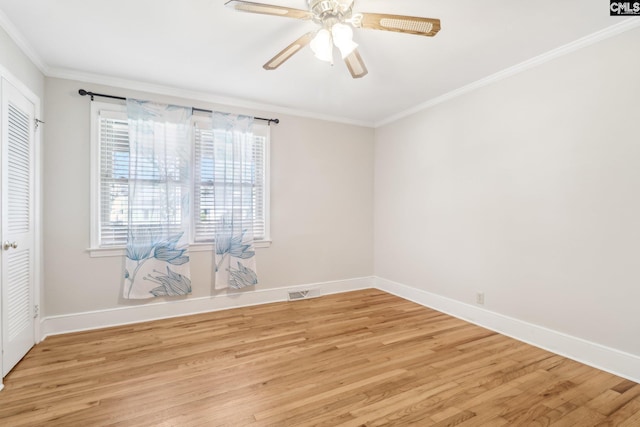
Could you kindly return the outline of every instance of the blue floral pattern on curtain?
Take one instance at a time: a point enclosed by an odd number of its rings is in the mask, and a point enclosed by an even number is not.
[[[214,146],[213,176],[214,190],[214,213],[216,217],[215,248],[215,289],[229,288],[238,289],[258,285],[253,236],[254,206],[256,174],[254,147],[254,136],[252,130],[253,118],[249,117],[213,112],[212,119]]]
[[[191,162],[190,126],[192,109],[183,107],[127,99],[127,110],[129,129],[129,173],[128,218],[129,230],[127,244],[124,279],[124,298],[133,299],[185,295],[191,293],[190,265],[188,249],[190,196]]]

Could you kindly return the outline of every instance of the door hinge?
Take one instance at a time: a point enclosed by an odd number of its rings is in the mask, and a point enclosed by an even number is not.
[[[39,305],[34,305],[34,313],[33,317],[36,318],[38,317],[39,313]]]

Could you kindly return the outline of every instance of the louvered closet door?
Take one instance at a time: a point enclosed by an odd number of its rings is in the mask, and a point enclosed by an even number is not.
[[[14,87],[3,79],[2,84],[2,120],[1,124],[2,134],[2,207],[2,238],[1,242],[2,256],[2,372],[3,378],[34,345],[34,305],[33,301],[34,277],[34,127],[34,106]]]

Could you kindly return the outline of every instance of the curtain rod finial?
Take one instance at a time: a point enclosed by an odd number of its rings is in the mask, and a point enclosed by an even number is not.
[[[94,101],[94,94],[83,89],[81,89],[77,92],[82,96],[90,95],[91,101]]]

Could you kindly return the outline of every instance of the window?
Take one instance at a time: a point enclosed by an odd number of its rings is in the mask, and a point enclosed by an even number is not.
[[[128,124],[125,107],[113,104],[92,102],[92,221],[91,250],[121,248],[126,246],[128,231],[129,150],[128,137]],[[192,188],[192,223],[190,241],[206,249],[213,243],[215,228],[221,219],[213,209],[214,185],[222,185],[214,182],[213,159],[214,154],[213,135],[209,118],[205,116],[194,116],[192,138],[193,167]],[[252,153],[256,161],[255,170],[242,171],[248,178],[246,185],[252,185],[253,222],[254,240],[258,242],[268,242],[268,179],[269,125],[257,122],[253,124],[254,140]],[[139,183],[149,187],[149,192],[171,189],[179,191],[184,182],[158,183],[154,175],[153,165],[148,165],[149,174]],[[135,213],[136,225],[154,226],[154,220],[141,211]],[[176,211],[174,217],[177,225],[181,219],[181,213]],[[255,185],[250,183],[255,180]]]
[[[221,216],[216,213],[213,208],[213,197],[216,185],[231,185],[224,183],[214,182],[214,154],[214,132],[210,126],[210,122],[203,118],[195,118],[194,135],[195,144],[194,169],[195,173],[194,182],[194,242],[213,242],[215,227],[221,223]],[[246,193],[252,195],[253,219],[249,221],[253,223],[254,240],[263,240],[266,236],[266,200],[265,196],[266,180],[265,164],[268,135],[268,126],[254,123],[254,142],[251,154],[255,160],[256,170],[246,168],[241,171],[241,175],[245,178],[247,182],[239,185],[253,185],[252,191]]]

